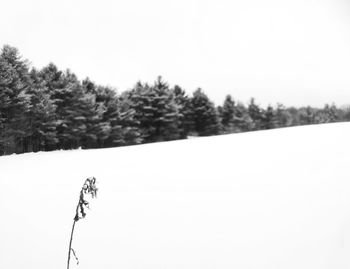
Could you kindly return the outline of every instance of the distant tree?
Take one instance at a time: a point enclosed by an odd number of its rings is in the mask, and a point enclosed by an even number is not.
[[[105,143],[110,134],[111,129],[109,117],[105,115],[108,109],[109,97],[107,91],[110,91],[113,96],[113,100],[116,100],[115,92],[114,91],[104,87],[98,86],[88,78],[82,81],[83,93],[83,97],[85,102],[81,103],[88,106],[88,109],[83,113],[85,117],[87,131],[85,136],[83,136],[82,143],[82,148],[98,148],[106,146]]]
[[[263,116],[263,112],[261,108],[255,103],[255,99],[253,98],[252,97],[248,106],[248,111],[249,115],[253,122],[252,129],[253,130],[260,130],[262,127]]]
[[[225,133],[232,133],[236,129],[235,122],[237,115],[237,110],[235,106],[235,103],[231,96],[232,95],[227,95],[224,102],[223,107],[222,105],[220,116],[221,114],[221,122]]]
[[[282,104],[278,103],[277,105],[276,112],[276,126],[277,128],[284,127],[292,126],[293,124],[293,114],[289,111],[293,109],[286,109]]]
[[[104,88],[105,99],[104,104],[106,108],[104,115],[105,120],[109,123],[110,131],[104,145],[109,147],[129,145],[138,144],[142,142],[140,127],[139,128],[140,123],[136,118],[136,112],[130,104],[126,94],[124,94],[118,98],[114,91],[107,88]],[[99,95],[100,96],[102,92],[100,90]]]
[[[184,139],[185,138],[189,135],[194,132],[195,128],[194,123],[194,118],[192,106],[190,97],[188,97],[186,93],[180,86],[176,85],[175,85],[173,90],[175,97],[175,102],[178,107],[179,111],[179,126],[178,126],[180,134],[180,138]]]
[[[301,110],[294,107],[289,107],[284,109],[286,110],[284,111],[288,112],[288,113],[291,117],[291,122],[290,126],[296,126],[301,125],[300,118],[300,111],[298,110]],[[282,125],[281,127],[283,127]]]
[[[271,129],[276,128],[278,124],[277,121],[277,117],[276,112],[272,106],[270,104],[265,111],[264,109],[262,112],[263,114],[261,120],[261,129],[267,130],[265,129]]]
[[[69,138],[69,134],[65,132],[68,131],[68,119],[65,118],[66,108],[72,106],[76,103],[72,102],[66,103],[67,98],[69,102],[70,96],[65,92],[70,82],[65,78],[65,74],[57,68],[57,66],[51,63],[44,67],[39,71],[37,75],[40,85],[41,88],[45,88],[50,97],[51,102],[55,108],[55,124],[56,122],[55,131],[56,135],[55,136],[56,144],[52,147],[55,149],[62,149],[64,148],[69,149],[68,142],[66,142]],[[70,83],[78,83],[76,78]]]
[[[131,104],[127,100],[120,97],[118,100],[119,108],[119,112],[117,120],[120,129],[122,134],[121,136],[120,145],[132,145],[139,144],[143,142],[143,140],[141,136],[140,123],[136,118],[136,113],[135,109],[132,108]]]
[[[91,131],[89,132],[95,136],[94,140],[97,144],[92,147],[113,147],[133,144],[137,144],[141,142],[138,125],[140,124],[134,118],[135,111],[117,95],[116,90],[109,87],[98,86],[88,79],[85,79],[82,84],[85,90],[85,96],[92,96],[94,99],[94,121],[91,125]]]
[[[180,138],[180,119],[183,115],[180,115],[179,106],[176,104],[174,92],[170,90],[168,83],[164,82],[160,76],[158,78],[152,87],[152,89],[155,93],[155,97],[152,104],[155,109],[153,114],[154,118],[154,125],[155,129],[154,138],[153,137],[154,142],[159,141],[166,141],[178,139]]]
[[[250,116],[248,112],[248,110],[243,103],[239,102],[238,102],[235,108],[235,115],[233,120],[234,126],[234,131],[235,133],[240,132],[244,132],[248,131],[253,130],[253,121]]]
[[[56,131],[57,124],[56,115],[56,107],[53,100],[51,98],[50,93],[46,87],[44,86],[44,82],[39,78],[38,73],[35,69],[32,69],[30,73],[31,81],[31,86],[27,92],[30,98],[30,106],[29,110],[27,114],[27,120],[29,124],[29,132],[26,138],[27,142],[27,151],[53,150],[58,141]]]
[[[316,123],[327,123],[334,122],[338,121],[338,117],[339,117],[337,108],[336,107],[334,104],[331,106],[327,104],[326,104],[323,109],[318,109],[320,110],[316,111],[315,120]]]
[[[248,109],[244,105],[243,103],[237,102],[237,104],[229,94],[225,99],[223,106],[220,109],[221,120],[222,126],[224,133],[233,133],[249,131],[254,129],[254,123],[251,117],[250,117]]]
[[[153,105],[153,101],[155,97],[155,93],[150,86],[139,81],[131,90],[124,93],[123,98],[124,102],[128,102],[135,112],[135,120],[139,122],[140,132],[140,136],[143,142],[151,142],[153,139],[155,131],[154,121],[156,108]]]
[[[50,92],[51,99],[56,107],[56,115],[57,125],[56,130],[58,142],[57,144],[57,148],[62,149],[72,149],[80,147],[88,148],[96,145],[97,135],[98,137],[99,121],[101,116],[96,104],[96,99],[94,95],[85,91],[85,87],[80,83],[75,74],[68,70],[64,72],[58,70],[56,66],[52,64],[50,64],[41,70],[39,74],[45,82],[44,86],[48,88]]]
[[[298,111],[299,117],[299,121],[301,125],[308,125],[316,123],[316,111],[312,107],[308,106],[305,108],[300,108]]]
[[[15,152],[19,153],[24,152],[25,144],[25,137],[27,136],[29,127],[26,118],[26,114],[29,110],[30,104],[27,92],[30,85],[30,81],[27,62],[21,58],[17,49],[6,44],[2,49],[0,55],[0,151],[4,154],[10,154]]]
[[[210,100],[206,94],[199,88],[193,93],[193,97],[191,98],[191,102],[193,110],[194,120],[195,126],[195,130],[199,136],[206,136],[215,135],[219,134],[221,128],[219,116],[218,112],[214,104]]]
[[[29,63],[21,58],[17,49],[7,45],[0,51],[0,155],[44,150],[110,147],[187,138],[192,135],[206,136],[224,133],[231,133],[291,126],[342,121],[350,121],[350,111],[349,106],[338,107],[326,104],[323,108],[305,107],[298,108],[288,107],[278,104],[276,108],[269,106],[265,109],[258,106],[253,97],[247,106],[234,100],[229,94],[221,106],[216,107],[201,89],[197,89],[190,98],[180,86],[171,87],[160,77],[152,84],[138,82],[133,89],[118,95],[114,88],[97,85],[88,78],[80,82],[75,74],[68,70],[60,71],[52,62],[40,70],[33,69],[29,70]]]
[[[157,81],[151,86],[138,82],[134,88],[125,95],[124,101],[128,101],[130,105],[135,111],[135,118],[140,124],[141,136],[144,142],[168,141],[180,138],[180,115],[179,108],[175,101],[175,95],[169,88],[168,83],[164,83],[160,76]]]
[[[86,93],[83,89],[83,94],[78,100],[75,111],[76,117],[72,120],[77,129],[74,136],[79,137],[79,145],[83,148],[94,148],[98,147],[98,138],[104,135],[104,125],[102,121],[104,111],[102,107],[97,104],[95,95],[91,93]]]
[[[64,72],[60,71],[53,63],[44,68],[38,73],[44,82],[44,86],[49,90],[51,99],[56,108],[56,137],[58,141],[56,147],[59,149],[71,149],[80,147],[87,148],[91,148],[98,147],[98,141],[104,132],[102,121],[103,110],[98,104],[96,100],[96,94],[88,88],[87,83],[83,85],[77,78],[75,74],[68,70]]]
[[[350,121],[350,105],[345,105],[341,107],[337,110],[338,120],[341,121]]]
[[[45,87],[47,87],[48,91],[52,96],[54,98],[55,98],[58,90],[65,88],[63,87],[67,86],[67,81],[64,77],[64,72],[60,71],[56,65],[52,63],[51,63],[44,67],[38,72],[37,77],[42,81],[43,81]]]
[[[55,101],[56,108],[56,114],[58,118],[57,135],[59,140],[58,147],[60,149],[72,149],[80,147],[82,136],[87,132],[85,123],[86,119],[83,113],[89,113],[83,109],[89,109],[88,101],[84,97],[83,89],[79,82],[74,74],[67,70],[61,77],[63,87],[54,89],[53,97]]]

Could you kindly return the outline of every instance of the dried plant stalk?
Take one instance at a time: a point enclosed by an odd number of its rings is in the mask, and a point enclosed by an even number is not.
[[[72,247],[73,236],[74,234],[75,224],[81,219],[85,218],[86,214],[86,209],[89,209],[89,203],[85,198],[86,195],[91,195],[92,198],[95,198],[97,194],[96,179],[95,177],[91,177],[86,179],[80,191],[79,200],[77,205],[72,227],[69,244],[69,247],[67,263],[67,269],[69,269],[71,253],[73,253],[74,256],[77,262],[77,264],[79,264],[79,260],[77,257],[76,253]]]

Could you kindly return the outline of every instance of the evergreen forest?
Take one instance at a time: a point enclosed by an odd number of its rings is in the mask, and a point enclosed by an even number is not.
[[[88,78],[81,80],[70,70],[60,70],[55,64],[51,63],[39,70],[30,66],[29,62],[22,57],[16,48],[6,45],[0,51],[0,155],[30,152],[77,149],[105,148],[181,139],[197,136],[206,136],[244,132],[302,125],[350,121],[350,106],[337,107],[333,104],[325,104],[324,108],[304,107],[286,107],[281,104],[265,107],[259,106],[253,98],[246,104],[239,102],[229,94],[221,105],[216,106],[200,87],[189,96],[179,84],[172,87],[159,76],[153,84],[138,82],[130,89],[120,93],[111,87],[99,85]]]

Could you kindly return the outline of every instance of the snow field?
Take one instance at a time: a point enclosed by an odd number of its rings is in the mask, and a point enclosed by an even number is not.
[[[91,200],[91,210],[87,212],[87,217],[77,223],[73,246],[80,260],[79,268],[167,269],[244,268],[296,268],[300,269],[325,268],[350,268],[350,198],[349,145],[350,123],[308,126],[143,145],[110,149],[64,151],[5,156],[0,159],[0,269],[21,269],[25,268],[46,269],[65,268],[67,256],[70,231],[80,188],[87,176],[95,176],[98,181],[99,192],[97,199]],[[71,268],[77,268],[73,257]]]

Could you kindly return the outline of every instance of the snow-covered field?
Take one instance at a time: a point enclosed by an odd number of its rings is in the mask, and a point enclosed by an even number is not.
[[[63,269],[66,265],[70,231],[80,188],[87,176],[95,176],[98,181],[99,192],[97,199],[91,201],[91,210],[87,212],[87,217],[77,223],[73,245],[80,260],[79,269],[203,269],[240,268],[290,269],[350,268],[350,123],[343,123],[282,129],[265,131],[111,149],[65,151],[7,156],[0,158],[0,269]],[[73,257],[71,268],[77,268]]]

